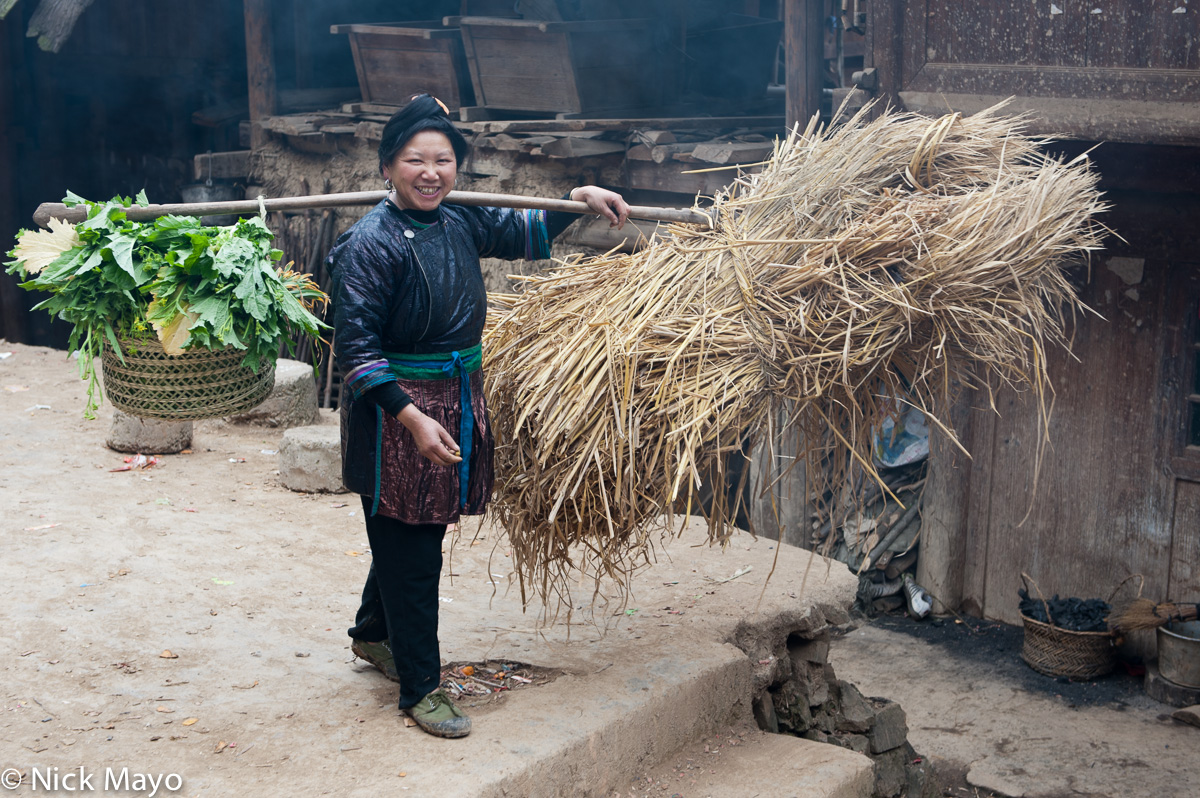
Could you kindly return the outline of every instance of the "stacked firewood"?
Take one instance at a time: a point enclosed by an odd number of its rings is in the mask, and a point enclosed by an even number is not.
[[[825,491],[814,499],[812,546],[826,555],[845,563],[855,571],[864,572],[873,567],[885,567],[896,553],[904,553],[916,545],[921,525],[921,499],[925,483],[926,463],[922,461],[911,465],[879,471],[879,481],[860,474],[837,488]]]

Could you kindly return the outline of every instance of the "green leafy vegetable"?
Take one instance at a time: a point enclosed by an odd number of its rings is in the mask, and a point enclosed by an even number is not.
[[[293,352],[292,334],[317,338],[326,326],[311,311],[328,299],[307,276],[275,266],[282,253],[271,246],[273,235],[259,216],[225,227],[204,227],[197,218],[166,216],[144,223],[128,220],[126,210],[133,201],[119,197],[97,204],[69,192],[64,202],[69,206],[86,205],[89,215],[71,231],[55,227],[51,234],[22,230],[5,266],[23,278],[22,288],[49,292],[52,296],[35,306],[73,324],[68,346],[79,351],[80,376],[89,383],[85,416],[93,419],[101,391],[93,362],[106,342],[124,359],[117,338],[146,339],[154,328],[169,354],[197,348],[220,349],[231,346],[246,352],[241,365],[256,371],[277,358],[281,340]],[[143,191],[136,197],[137,205],[149,204]]]

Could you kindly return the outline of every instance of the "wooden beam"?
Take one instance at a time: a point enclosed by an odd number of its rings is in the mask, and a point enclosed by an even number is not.
[[[967,529],[972,467],[970,460],[937,426],[931,425],[928,478],[922,502],[921,541],[916,580],[926,588],[934,599],[934,613],[939,614],[958,612],[963,600],[967,550]],[[949,423],[965,446],[970,445],[971,401],[974,392],[964,391],[949,409]]]
[[[735,180],[738,174],[738,169],[734,168],[687,173],[688,168],[676,161],[669,161],[662,165],[656,163],[643,161],[628,161],[625,167],[628,188],[633,189],[659,191],[693,196],[697,195],[712,196],[719,190]],[[751,167],[746,171],[757,171],[757,167]]]
[[[677,131],[694,129],[709,130],[751,128],[781,128],[786,120],[779,116],[727,116],[723,117],[682,117],[563,119],[499,120],[456,123],[457,128],[476,133],[501,133],[522,132],[561,133],[575,131],[621,131],[645,129]]]
[[[695,159],[709,163],[724,164],[757,163],[771,156],[774,149],[774,142],[747,142],[729,141],[723,142],[716,141],[697,144],[690,152]]]
[[[566,136],[542,145],[542,150],[545,155],[557,158],[574,158],[607,155],[624,152],[625,147],[624,143]]]
[[[822,63],[824,51],[823,24],[824,0],[787,0],[785,5],[784,30],[785,53],[787,125],[789,129],[798,123],[802,128],[813,115],[819,113],[822,87]]]
[[[256,149],[264,145],[268,139],[268,133],[258,123],[267,117],[275,115],[278,109],[273,40],[271,24],[271,0],[244,0],[244,12],[250,120],[252,124],[251,133],[251,148]]]
[[[1195,145],[1200,142],[1200,114],[1195,103],[1166,100],[1133,100],[1024,96],[1012,98],[1003,111],[1007,114],[1025,114],[1028,118],[1026,128],[1030,134],[1082,140],[1164,145]],[[985,95],[943,92],[917,92],[901,91],[899,97],[904,109],[934,116],[943,115],[949,108],[970,116],[1009,98],[1002,95]]]
[[[885,98],[885,102],[876,107],[881,113],[887,105],[900,106],[899,94],[903,81],[901,52],[903,40],[904,0],[880,0],[869,5],[869,22],[867,30],[868,51],[867,62],[877,70],[878,80],[876,96]]]
[[[209,178],[220,179],[228,179],[247,178],[250,173],[250,159],[251,151],[247,150],[198,154],[194,156],[193,178],[198,181],[203,181]]]

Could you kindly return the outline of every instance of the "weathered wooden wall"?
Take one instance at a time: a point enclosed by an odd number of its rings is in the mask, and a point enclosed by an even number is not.
[[[935,112],[949,108],[972,112],[1014,95],[1010,108],[1031,112],[1036,130],[1090,139],[1162,143],[1200,143],[1200,8],[1163,0],[1107,0],[1101,3],[1066,0],[1054,3],[1013,0],[979,3],[959,0],[880,0],[871,3],[872,51],[882,93],[911,110]]]
[[[1182,176],[1200,165],[1200,149],[1167,150],[1103,144],[1095,154],[1112,210],[1102,218],[1115,232],[1095,259],[1081,296],[1097,313],[1079,317],[1073,331],[1073,357],[1062,351],[1049,352],[1048,371],[1056,389],[1047,447],[1034,488],[1039,431],[1037,406],[1008,390],[997,393],[995,414],[982,393],[965,397],[973,409],[966,418],[951,417],[973,457],[969,462],[934,444],[919,576],[950,607],[1015,623],[1019,573],[1026,570],[1052,593],[1102,596],[1128,573],[1145,575],[1147,596],[1200,600],[1200,447],[1188,446],[1189,396],[1196,396],[1198,315],[1200,303],[1200,198],[1184,179],[1159,173],[1158,162],[1168,155]],[[1083,144],[1066,145],[1067,155]]]

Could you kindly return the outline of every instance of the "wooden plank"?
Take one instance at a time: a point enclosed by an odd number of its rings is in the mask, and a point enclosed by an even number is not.
[[[438,39],[457,39],[460,35],[458,30],[451,28],[443,28],[441,22],[416,21],[414,22],[382,23],[350,24],[332,25],[329,31],[333,34],[353,34],[383,36],[394,36],[427,40]],[[425,27],[434,25],[438,27]]]
[[[697,144],[691,152],[692,156],[697,160],[717,164],[757,163],[762,161],[771,155],[774,150],[774,143],[727,141],[723,142],[706,142]]]
[[[679,156],[691,154],[699,144],[695,143],[678,143],[653,146],[649,151],[650,160],[656,163],[663,163],[670,160],[680,160]]]
[[[1087,59],[1090,66],[1097,68],[1113,67],[1120,68],[1145,68],[1150,65],[1151,33],[1150,20],[1155,0],[1110,0],[1102,4],[1096,3],[1089,9],[1087,35]]]
[[[666,130],[643,130],[637,132],[637,137],[639,141],[651,145],[663,145],[676,143],[677,139],[673,132]]]
[[[558,158],[575,158],[608,155],[625,152],[625,147],[623,143],[567,136],[542,145],[542,152],[546,155]]]
[[[258,123],[278,112],[278,101],[275,72],[274,47],[271,25],[271,0],[244,0],[245,31],[248,83],[249,114],[252,123],[251,134],[252,150],[261,147],[267,142],[268,134]]]
[[[520,28],[510,31],[464,27],[464,43],[469,42],[468,55],[470,61],[473,52],[472,78],[478,103],[485,106],[549,112],[581,110],[577,94],[573,88],[566,36],[538,34],[537,28]]]
[[[819,112],[822,86],[824,35],[823,18],[824,0],[788,0],[785,4],[784,34],[787,98],[787,125],[789,129],[798,124],[802,127],[807,124],[810,118]]]
[[[1180,70],[1129,69],[1125,68],[1085,69],[1031,65],[1013,65],[1001,67],[931,63],[924,64],[917,76],[906,83],[905,89],[916,92],[1009,95],[1070,99],[1092,99],[1161,101],[1168,100],[1180,103],[1200,103],[1200,72]]]
[[[536,132],[554,133],[569,131],[624,131],[642,128],[677,131],[684,130],[721,130],[733,128],[765,128],[780,131],[785,130],[785,117],[772,115],[761,116],[681,117],[644,117],[622,118],[499,120],[465,122],[458,127],[477,133]]]
[[[1168,378],[1164,381],[1162,399],[1167,406],[1168,428],[1164,439],[1170,450],[1170,471],[1179,479],[1200,483],[1200,447],[1190,446],[1191,417],[1188,397],[1196,393],[1200,380],[1200,357],[1194,345],[1200,339],[1200,320],[1196,317],[1200,302],[1200,272],[1195,263],[1173,263],[1169,274],[1172,289],[1166,303],[1165,321],[1167,342],[1163,350],[1163,369]],[[1177,524],[1173,529],[1177,539],[1181,531]],[[1165,225],[1170,224],[1170,220],[1164,219],[1160,223]]]
[[[534,30],[543,33],[603,33],[616,32],[627,34],[640,28],[650,28],[654,20],[641,18],[573,21],[566,22],[556,21],[499,18],[495,17],[463,16],[457,18],[457,24],[462,27],[473,27],[497,32],[508,31]]]
[[[970,414],[968,450],[971,454],[968,488],[968,520],[964,542],[963,587],[961,611],[977,617],[984,617],[984,598],[987,592],[988,560],[988,544],[992,534],[992,499],[991,486],[998,417],[990,406],[988,397],[984,391],[976,391],[967,396],[971,406]]]
[[[482,94],[481,105],[494,108],[515,108],[535,111],[596,114],[609,110],[659,107],[661,98],[661,83],[648,77],[658,56],[648,31],[635,20],[619,20],[623,35],[619,41],[625,57],[613,57],[614,40],[607,21],[557,24],[523,20],[498,20],[496,25],[474,24],[466,17],[461,24],[478,96]]]
[[[756,534],[802,548],[812,548],[810,541],[811,529],[808,522],[812,508],[808,501],[808,488],[804,463],[796,461],[799,445],[799,430],[786,426],[787,412],[783,411],[776,419],[778,426],[772,441],[757,442],[750,460],[749,495],[749,518]]]
[[[1027,130],[1034,134],[1069,137],[1090,141],[1107,141],[1152,144],[1200,144],[1200,102],[1083,99],[1019,96],[1005,106],[1008,113],[1030,113]],[[970,115],[1003,101],[1012,95],[911,91],[903,91],[900,96],[905,109],[938,116],[950,109]]]
[[[1047,369],[1057,392],[1049,429],[1050,440],[1035,484],[1034,464],[1039,436],[1036,408],[1009,390],[997,395],[998,411],[986,490],[989,500],[986,581],[981,603],[985,616],[1014,624],[1019,621],[1016,592],[1022,570],[1031,574],[1048,594],[1106,598],[1122,577],[1136,572],[1145,575],[1147,595],[1163,595],[1168,587],[1174,479],[1166,472],[1161,443],[1165,433],[1157,402],[1162,380],[1160,353],[1164,344],[1163,299],[1168,292],[1163,264],[1147,264],[1136,300],[1126,293],[1129,286],[1109,268],[1095,268],[1082,299],[1104,317],[1079,316],[1074,338],[1075,360],[1059,347],[1049,351]]]
[[[1175,483],[1175,504],[1172,528],[1173,533],[1168,583],[1165,597],[1182,602],[1200,602],[1200,483],[1180,480]]]
[[[936,425],[931,425],[927,484],[922,499],[920,545],[916,580],[929,591],[934,600],[934,611],[939,614],[960,610],[963,601],[969,517],[971,461]],[[964,393],[950,408],[945,419],[966,447],[971,444],[971,424],[970,395]]]
[[[509,121],[519,119],[524,116],[532,119],[543,118],[547,115],[543,112],[536,112],[508,109],[499,109],[494,107],[472,106],[465,106],[459,109],[460,123],[458,127],[466,132],[477,132],[471,129],[472,125],[500,119]]]
[[[194,156],[193,171],[193,178],[198,181],[203,181],[210,177],[216,179],[227,179],[246,178],[250,173],[250,150],[198,154]]]
[[[1084,0],[1068,0],[1031,4],[1025,0],[993,0],[986,8],[965,0],[930,0],[924,4],[924,15],[928,22],[925,40],[919,49],[926,61],[948,64],[997,65],[1031,64],[1086,67],[1087,11],[1095,5],[1087,6]]]
[[[899,35],[902,36],[903,46],[900,53],[902,82],[900,86],[909,87],[914,79],[918,77],[929,59],[928,49],[927,21],[929,17],[929,0],[917,0],[910,2],[898,1],[898,17],[901,21]]]
[[[459,41],[448,42],[436,40],[411,39],[403,41],[404,47],[396,46],[395,40],[387,41],[385,47],[358,36],[353,38],[355,46],[355,64],[361,70],[360,83],[364,100],[371,103],[402,104],[417,92],[427,92],[443,100],[452,112],[463,105],[456,68],[455,47],[462,47]]]
[[[1030,62],[1037,64],[1053,66],[1082,68],[1087,66],[1087,39],[1088,11],[1095,5],[1083,0],[1056,0],[1053,8],[1048,4],[1035,6],[1034,15],[1039,27],[1034,32]],[[1054,8],[1058,8],[1062,13],[1054,14]]]
[[[1161,68],[1195,70],[1200,69],[1200,8],[1191,7],[1176,0],[1152,0],[1153,9],[1148,23],[1149,56],[1147,65],[1152,68]],[[1184,8],[1183,13],[1175,13],[1178,8]]]
[[[867,28],[869,49],[868,63],[877,70],[879,84],[877,92],[883,100],[879,106],[899,105],[899,92],[902,86],[903,18],[903,0],[878,0],[868,5],[869,23]]]
[[[698,195],[711,196],[734,180],[738,172],[734,169],[685,174],[679,164],[671,162],[662,165],[639,161],[630,161],[626,165],[629,189],[661,191],[694,196]]]
[[[1057,100],[1066,101],[1061,117],[1049,116],[1051,131],[1084,137],[1129,141],[1194,143],[1195,119],[1200,116],[1200,13],[1169,0],[1115,0],[1101,4],[1070,0],[1055,4],[1000,0],[985,6],[960,0],[893,0],[872,5],[872,54],[880,70],[881,94],[906,91],[905,103],[917,96],[923,109],[945,110],[941,96],[1031,97],[1047,100],[1045,108],[1052,111]],[[1143,108],[1109,104],[1137,100],[1151,104]],[[899,48],[899,56],[886,45],[886,38]]]
[[[342,111],[355,114],[375,114],[390,117],[404,106],[379,103],[359,102],[347,103],[342,105]]]
[[[653,160],[650,146],[643,144],[636,144],[628,149],[626,153],[626,158],[630,160],[649,161]]]

